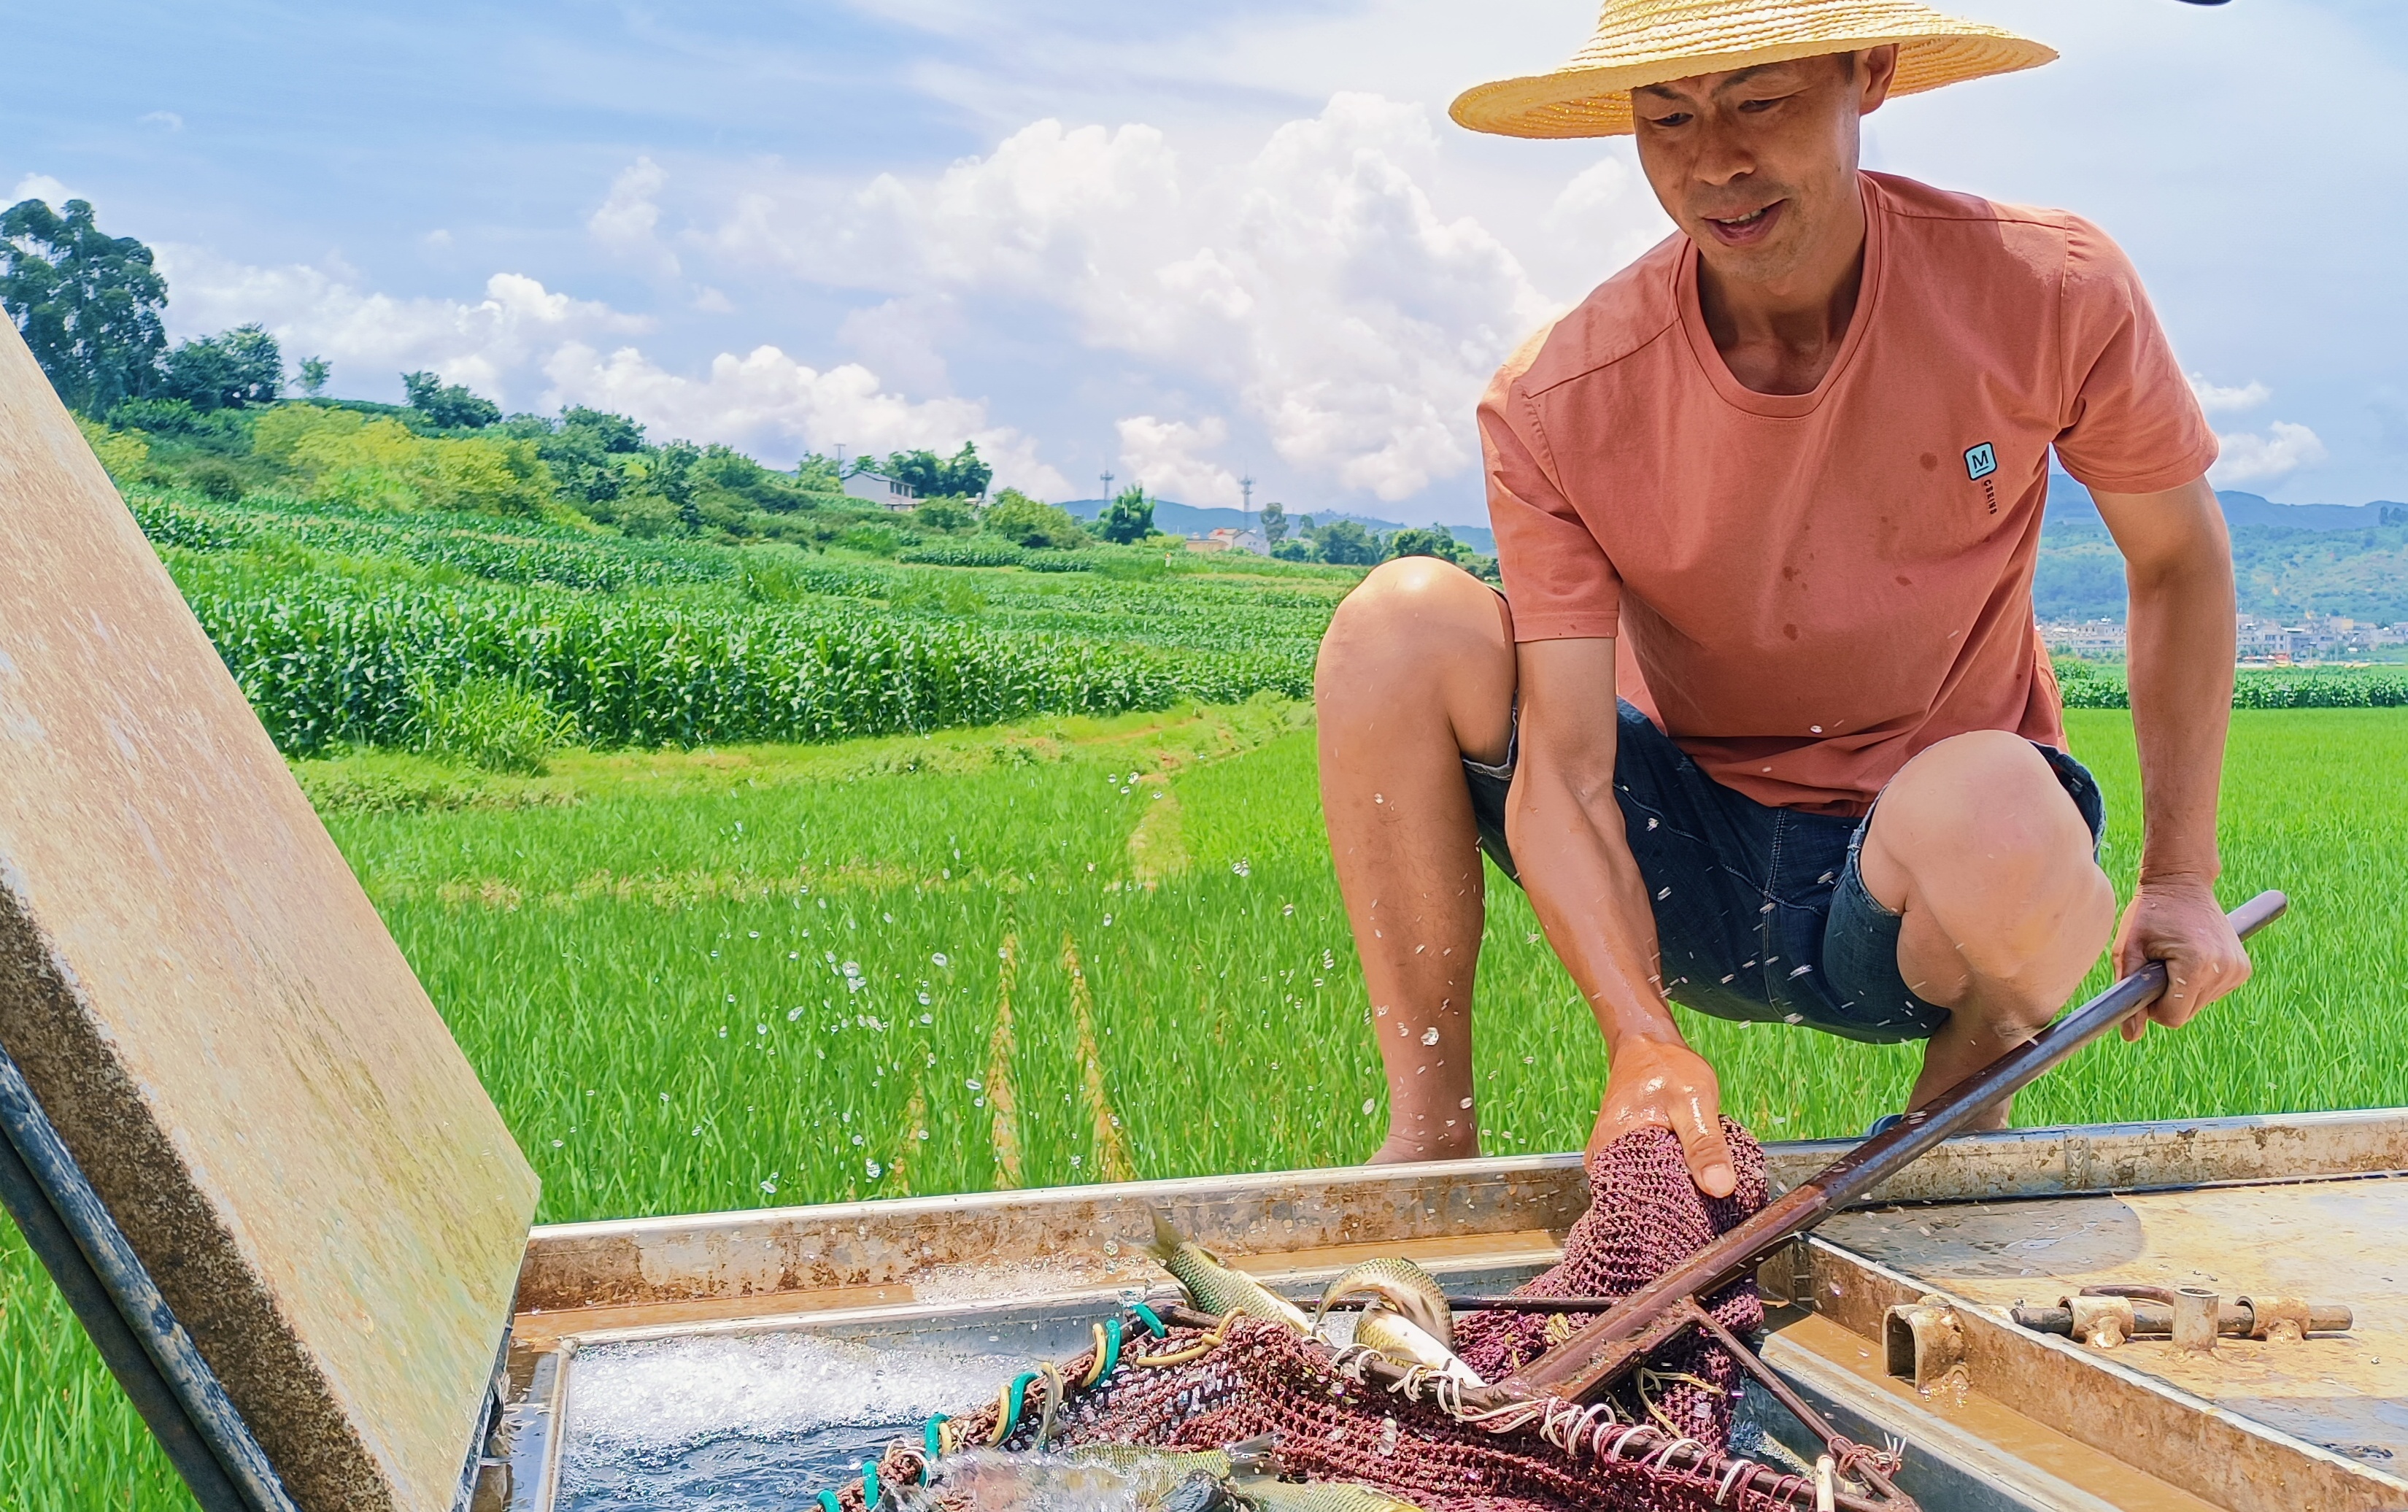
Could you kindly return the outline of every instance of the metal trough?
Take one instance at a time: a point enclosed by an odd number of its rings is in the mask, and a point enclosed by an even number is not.
[[[1928,1508],[2362,1509],[2408,1506],[2396,1456],[2408,1456],[2408,1279],[2399,1260],[2408,1206],[2408,1110],[2028,1130],[1953,1140],[1879,1196],[1766,1265],[1761,1281],[1778,1303],[1764,1353],[1813,1403],[1867,1440],[1903,1439],[1909,1454],[1903,1485]],[[1157,1210],[1253,1274],[1301,1294],[1366,1255],[1406,1253],[1460,1291],[1514,1282],[1551,1263],[1587,1194],[1577,1157],[1551,1156],[1064,1188],[543,1228],[531,1232],[512,1333],[512,1398],[486,1487],[490,1507],[545,1512],[576,1466],[562,1460],[578,1408],[580,1355],[642,1343],[810,1332],[910,1346],[987,1339],[1028,1358],[1081,1343],[1088,1320],[1162,1278],[1130,1250]],[[2204,1281],[2227,1297],[2332,1297],[2353,1309],[2350,1332],[2293,1341],[2225,1340],[2206,1358],[2143,1337],[2103,1350],[2014,1325],[2009,1314],[2023,1300],[2056,1302],[2089,1285]],[[1895,1375],[1885,1344],[1892,1307],[1920,1303],[1944,1311],[1961,1343],[1944,1369],[1917,1388],[1912,1353]],[[1846,1144],[1817,1141],[1769,1146],[1776,1184],[1820,1171]]]

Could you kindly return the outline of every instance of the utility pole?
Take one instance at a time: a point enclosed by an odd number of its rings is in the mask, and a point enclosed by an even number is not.
[[[1113,497],[1111,487],[1116,475],[1108,469],[1100,474],[1105,502],[1109,505]]]
[[[1251,493],[1255,481],[1251,478],[1250,473],[1240,480],[1241,490],[1241,534],[1246,530],[1251,528],[1249,522],[1251,511]]]

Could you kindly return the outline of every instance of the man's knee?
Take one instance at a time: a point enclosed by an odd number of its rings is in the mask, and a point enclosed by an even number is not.
[[[1428,557],[1406,557],[1380,565],[1339,605],[1322,642],[1316,671],[1316,699],[1364,694],[1393,695],[1399,677],[1434,684],[1469,670],[1475,675],[1511,674],[1512,641],[1501,601],[1490,589],[1455,565]]]
[[[2006,731],[1975,731],[1943,741],[1915,756],[1885,791],[1875,816],[1873,840],[1891,857],[1914,872],[1935,867],[1985,874],[1996,884],[2042,884],[2073,871],[2096,871],[2088,859],[2092,842],[2086,823],[2048,761],[2029,742]]]

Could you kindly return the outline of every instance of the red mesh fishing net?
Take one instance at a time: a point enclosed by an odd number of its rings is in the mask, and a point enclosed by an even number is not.
[[[1717,1346],[1691,1335],[1600,1404],[1587,1408],[1552,1400],[1481,1413],[1438,1377],[1383,1384],[1365,1377],[1362,1354],[1300,1336],[1276,1321],[1235,1317],[1211,1330],[1173,1327],[1164,1338],[1132,1337],[1115,1368],[1096,1380],[1093,1352],[1065,1362],[1035,1385],[1000,1436],[1003,1448],[1113,1445],[1210,1449],[1272,1433],[1282,1472],[1290,1478],[1363,1483],[1432,1512],[1703,1512],[1707,1508],[1770,1509],[1812,1505],[1812,1489],[1803,1479],[1724,1454],[1741,1373]],[[1762,1151],[1743,1130],[1726,1120],[1741,1179],[1733,1198],[1711,1202],[1697,1190],[1671,1134],[1650,1129],[1628,1134],[1589,1162],[1594,1204],[1570,1232],[1565,1259],[1519,1293],[1552,1297],[1627,1295],[1761,1207],[1767,1196]],[[1456,1345],[1467,1363],[1495,1382],[1570,1332],[1563,1315],[1481,1313],[1458,1320]],[[1752,1283],[1742,1283],[1709,1303],[1720,1320],[1743,1336],[1763,1319]],[[1003,1408],[992,1406],[951,1422],[946,1436],[953,1446],[993,1443]],[[887,1457],[888,1484],[921,1478],[920,1452],[898,1445]],[[858,1485],[844,1492],[846,1512],[860,1507]]]
[[[1694,1186],[1677,1139],[1665,1130],[1647,1129],[1626,1136],[1588,1160],[1593,1203],[1569,1232],[1563,1260],[1515,1293],[1536,1297],[1625,1297],[1760,1209],[1768,1199],[1763,1152],[1744,1129],[1726,1116],[1722,1124],[1734,1156],[1739,1183],[1730,1198],[1709,1199]],[[1722,1348],[1694,1332],[1661,1354],[1650,1371],[1616,1393],[1624,1406],[1717,1447],[1727,1441],[1740,1369]],[[1484,1379],[1498,1380],[1564,1341],[1583,1320],[1564,1314],[1469,1313],[1456,1323],[1456,1351]],[[1763,1309],[1752,1280],[1706,1300],[1723,1325],[1742,1337],[1762,1325]]]

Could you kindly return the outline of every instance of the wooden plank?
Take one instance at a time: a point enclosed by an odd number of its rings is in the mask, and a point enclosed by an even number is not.
[[[533,1174],[343,860],[16,332],[0,321],[0,1043],[301,1507],[449,1512],[490,1378],[538,1187]]]

